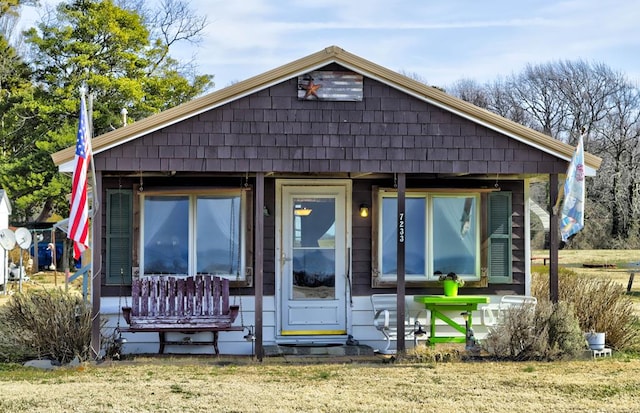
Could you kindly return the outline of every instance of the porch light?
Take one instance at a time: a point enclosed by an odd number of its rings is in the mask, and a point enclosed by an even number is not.
[[[366,204],[361,204],[359,209],[359,213],[361,217],[366,218],[369,216],[369,206]]]
[[[293,213],[297,216],[308,216],[312,213],[312,209],[304,207],[300,208],[296,208]]]

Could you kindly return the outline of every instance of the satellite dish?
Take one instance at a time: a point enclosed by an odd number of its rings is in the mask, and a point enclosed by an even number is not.
[[[15,236],[17,244],[19,245],[21,249],[28,249],[30,246],[32,241],[32,237],[31,232],[27,229],[23,227],[19,228],[17,228],[15,232]]]
[[[11,250],[15,247],[16,241],[14,232],[7,228],[0,230],[0,245],[3,249],[7,250]]]

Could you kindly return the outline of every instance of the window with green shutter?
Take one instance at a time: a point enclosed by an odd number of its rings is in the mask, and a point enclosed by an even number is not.
[[[106,225],[106,254],[107,258],[106,269],[106,285],[131,285],[132,230],[133,190],[111,190],[107,189],[107,195],[106,210],[107,214]]]
[[[512,283],[512,233],[511,218],[512,212],[511,203],[512,197],[510,192],[495,192],[488,195],[488,236],[489,240],[488,261],[488,281],[491,283]]]
[[[438,282],[440,274],[455,273],[467,282],[479,281],[481,274],[481,261],[480,236],[481,232],[479,208],[481,197],[480,192],[470,192],[464,191],[446,192],[441,189],[407,190],[405,205],[405,215],[407,226],[405,233],[405,281],[409,283]],[[376,230],[374,246],[374,287],[389,285],[396,282],[397,276],[397,190],[384,188],[378,190],[375,206],[378,213],[376,217]]]

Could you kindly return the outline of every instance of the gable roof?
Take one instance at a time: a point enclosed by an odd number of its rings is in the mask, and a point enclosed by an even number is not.
[[[437,89],[405,76],[350,53],[336,46],[330,46],[320,51],[248,79],[167,110],[94,138],[92,142],[93,153],[99,153],[150,133],[269,87],[273,85],[320,68],[332,63],[336,63],[362,75],[373,79],[436,106],[494,130],[533,147],[562,159],[570,160],[574,151],[574,147],[467,102],[449,95]],[[52,154],[52,159],[61,171],[71,171],[75,145]],[[594,175],[603,159],[585,152],[586,175]]]

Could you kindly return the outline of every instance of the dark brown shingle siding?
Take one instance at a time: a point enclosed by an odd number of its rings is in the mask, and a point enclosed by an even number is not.
[[[292,79],[165,128],[97,155],[96,164],[97,169],[163,171],[167,168],[178,171],[207,172],[243,172],[250,168],[252,172],[409,172],[432,173],[506,173],[510,174],[563,173],[567,163],[527,145],[370,79],[364,79],[364,99],[360,102],[299,101],[296,95],[296,79]],[[207,162],[193,162],[194,158],[204,158]]]

